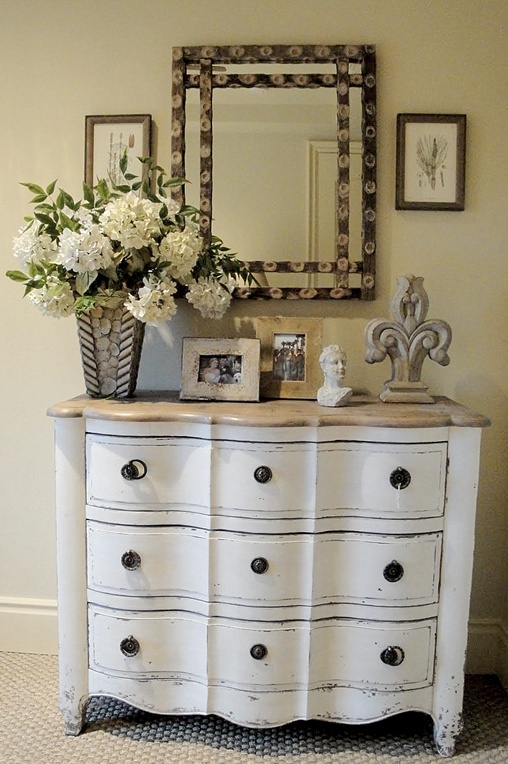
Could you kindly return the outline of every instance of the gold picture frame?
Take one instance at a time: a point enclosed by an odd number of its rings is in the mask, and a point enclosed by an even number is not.
[[[322,380],[322,374],[319,364],[319,358],[322,348],[322,319],[312,318],[282,317],[260,317],[255,320],[256,335],[261,343],[260,378],[260,397],[269,398],[315,399]]]
[[[211,338],[183,338],[182,369],[180,400],[247,401],[259,401],[260,341],[256,339],[234,338],[215,339]]]

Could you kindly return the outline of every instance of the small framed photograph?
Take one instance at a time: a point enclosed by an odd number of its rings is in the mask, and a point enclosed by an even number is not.
[[[319,358],[322,348],[322,320],[313,318],[279,317],[264,317],[255,319],[256,333],[261,342],[260,383],[260,397],[271,398],[315,399],[322,380],[322,374],[319,364]]]
[[[396,199],[396,209],[405,210],[442,210],[463,211],[465,203],[465,160],[466,138],[466,114],[397,114]]]
[[[128,171],[133,174],[142,177],[144,167],[137,157],[146,157],[151,155],[151,144],[152,122],[151,115],[140,114],[138,115],[90,115],[85,117],[85,182],[90,186],[95,185],[99,179],[110,178],[116,183],[120,183],[124,180],[120,168],[120,161],[127,151]]]
[[[239,338],[229,339],[194,338],[183,338],[181,400],[246,401],[259,401],[260,340]]]

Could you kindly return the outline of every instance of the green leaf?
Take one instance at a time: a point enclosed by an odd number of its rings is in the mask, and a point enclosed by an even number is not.
[[[95,271],[87,271],[79,273],[76,278],[76,290],[80,295],[84,295],[97,278],[99,272]]]
[[[23,183],[19,184],[21,185],[28,188],[31,192],[32,193],[38,195],[46,195],[44,190],[41,186],[31,183]]]
[[[22,271],[13,270],[9,270],[6,272],[6,276],[14,281],[23,283],[23,282],[27,282],[28,278],[27,274],[20,272]]]
[[[128,157],[127,150],[126,148],[120,160],[119,165],[120,170],[125,176],[126,169],[127,171],[128,161]]]
[[[72,196],[65,191],[61,189],[60,188],[60,192],[59,196],[63,199],[64,205],[68,207],[73,210],[76,209],[76,205]]]
[[[57,180],[55,179],[56,180],[51,183],[50,183],[46,189],[46,194],[50,197],[53,193],[54,192]]]
[[[83,183],[83,195],[86,202],[92,206],[93,206],[95,201],[94,194],[92,189],[89,185],[84,182]]]
[[[64,212],[60,212],[60,223],[63,228],[67,228],[71,230],[75,231],[79,229],[79,223],[69,218]]]
[[[36,212],[35,217],[39,222],[46,226],[53,228],[55,227],[55,222],[53,218],[48,215],[44,213],[40,213]]]
[[[43,202],[47,199],[47,194],[45,193],[41,193],[43,194],[38,194],[31,199],[31,203],[36,204]]]
[[[102,199],[107,200],[110,196],[110,191],[106,180],[101,178],[95,187],[96,191]]]

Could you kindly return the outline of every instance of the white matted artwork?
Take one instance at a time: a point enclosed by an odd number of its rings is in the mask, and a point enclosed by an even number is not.
[[[183,338],[182,375],[180,400],[249,401],[259,401],[260,343],[259,339],[231,338]]]
[[[319,364],[319,357],[322,347],[322,320],[314,318],[280,317],[260,317],[255,320],[256,335],[261,340],[260,385],[261,396],[267,398],[314,399],[322,380],[322,376]]]
[[[431,210],[463,210],[465,201],[465,170],[466,114],[398,114],[397,120],[396,209]]]
[[[139,177],[143,175],[143,165],[137,158],[151,156],[151,115],[141,114],[137,115],[90,115],[85,117],[85,182],[90,186],[96,184],[98,180],[111,178],[112,181],[119,184],[125,182],[120,167],[120,162],[125,153],[127,154],[127,171]]]

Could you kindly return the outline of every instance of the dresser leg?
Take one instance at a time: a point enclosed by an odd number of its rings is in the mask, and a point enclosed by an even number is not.
[[[77,709],[73,708],[61,708],[64,721],[64,731],[67,736],[77,736],[82,732],[85,721],[85,702],[80,702]]]
[[[460,718],[457,720],[450,720],[444,719],[434,724],[434,740],[437,751],[441,757],[452,757],[455,752],[455,747],[456,739],[462,728],[462,722]]]

